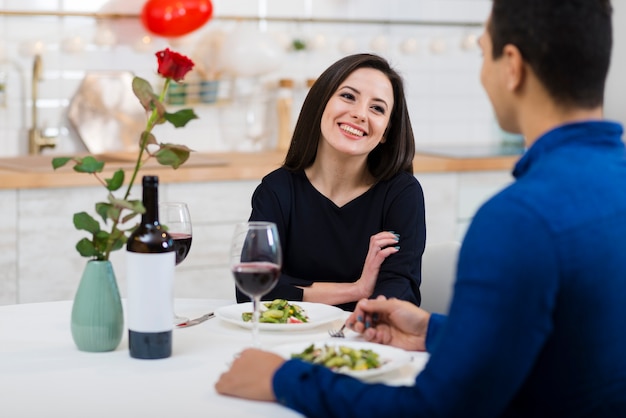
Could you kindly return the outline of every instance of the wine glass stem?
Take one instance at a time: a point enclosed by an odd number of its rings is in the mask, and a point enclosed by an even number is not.
[[[173,284],[171,293],[172,295],[172,305],[173,321],[175,326],[184,323],[188,321],[190,319],[187,317],[178,315],[176,312],[175,301],[175,297],[174,286]]]
[[[253,307],[252,330],[252,343],[253,347],[260,348],[259,333],[259,326],[258,328],[259,320],[259,312],[260,296],[253,296]]]

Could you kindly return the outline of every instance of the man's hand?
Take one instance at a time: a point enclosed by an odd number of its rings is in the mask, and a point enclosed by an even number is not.
[[[357,305],[355,310],[349,317],[346,322],[351,329],[362,334],[365,340],[394,346],[408,350],[417,351],[426,351],[425,343],[430,313],[409,302],[396,299],[386,299],[383,295],[374,300],[362,299]]]
[[[248,399],[264,401],[275,401],[276,399],[273,391],[272,382],[275,371],[286,361],[281,357],[275,354],[255,349],[245,349],[234,361],[230,369],[221,375],[215,386],[216,391],[221,394]]]

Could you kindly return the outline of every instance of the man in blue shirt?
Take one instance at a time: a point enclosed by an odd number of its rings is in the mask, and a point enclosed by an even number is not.
[[[602,101],[612,42],[611,7],[609,0],[494,0],[491,14],[480,42],[483,53],[481,79],[503,130],[523,133],[528,150],[514,167],[515,182],[481,206],[467,232],[460,253],[453,299],[448,317],[427,312],[403,301],[381,299],[360,301],[347,323],[366,339],[411,350],[429,350],[431,359],[410,388],[364,383],[297,360],[284,361],[275,355],[247,349],[215,385],[219,393],[261,400],[275,400],[308,416],[483,417],[626,417],[626,255],[626,158],[620,125],[602,120]]]

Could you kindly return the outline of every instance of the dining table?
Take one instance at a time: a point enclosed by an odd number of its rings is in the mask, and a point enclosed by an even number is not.
[[[173,329],[173,347],[171,357],[157,360],[141,360],[130,357],[126,328],[118,348],[112,351],[96,353],[80,351],[73,342],[70,327],[72,301],[51,301],[0,306],[0,416],[8,418],[61,417],[69,418],[128,417],[228,417],[263,418],[300,417],[298,413],[274,402],[252,401],[218,394],[214,386],[220,375],[225,372],[237,354],[252,344],[251,330],[215,316],[197,325]],[[276,331],[262,329],[259,336],[262,349],[272,350],[286,344],[326,341],[330,338],[328,330],[339,328],[348,316],[347,311],[342,318],[302,330]],[[410,352],[410,361],[386,373],[365,379],[392,385],[411,385],[428,360],[428,353]],[[174,305],[177,313],[192,318],[235,304],[235,300],[217,299],[176,299]],[[349,330],[344,341],[359,341],[361,337]]]

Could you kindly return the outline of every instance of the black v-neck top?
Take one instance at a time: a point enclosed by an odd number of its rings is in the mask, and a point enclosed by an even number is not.
[[[424,249],[426,235],[423,192],[420,184],[414,176],[403,171],[388,181],[382,181],[351,201],[340,207],[322,194],[311,184],[303,171],[292,172],[280,167],[263,178],[252,197],[251,221],[271,221],[277,224],[283,251],[283,267],[278,285],[262,299],[267,300],[278,298],[301,301],[303,296],[302,287],[310,286],[314,282],[355,282],[360,276],[368,250],[370,237],[380,231],[392,231],[400,235],[400,251],[389,256],[381,266],[376,286],[372,297],[383,295],[410,301],[418,305],[421,300],[419,291],[422,253]],[[241,302],[250,300],[247,296],[237,291],[237,300]],[[348,303],[339,306],[347,310],[353,310],[356,303]]]

